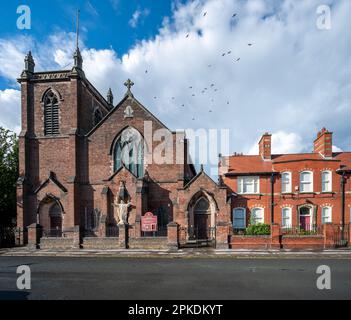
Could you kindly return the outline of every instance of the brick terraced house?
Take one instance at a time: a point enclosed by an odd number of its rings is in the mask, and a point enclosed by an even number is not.
[[[257,223],[276,224],[280,226],[281,230],[280,234],[317,234],[325,224],[334,224],[335,234],[339,234],[340,226],[345,226],[345,238],[349,232],[348,225],[351,221],[351,152],[332,152],[332,133],[323,128],[318,134],[314,142],[314,151],[310,153],[288,154],[271,154],[271,134],[265,133],[259,141],[259,155],[248,155],[236,154],[220,158],[219,171],[222,182],[230,189],[231,197],[231,208],[234,233],[240,234],[248,225]]]
[[[77,47],[74,57],[74,66],[72,70],[36,72],[34,60],[30,52],[25,59],[25,69],[18,80],[21,86],[22,128],[19,140],[20,177],[17,184],[17,224],[24,232],[20,242],[42,248],[93,248],[100,249],[135,248],[176,248],[197,245],[210,245],[219,248],[264,247],[330,247],[342,224],[342,243],[347,243],[351,200],[351,153],[344,152],[332,153],[332,134],[324,129],[318,135],[313,154],[271,155],[271,135],[265,133],[260,142],[260,155],[252,156],[235,155],[219,157],[219,183],[215,182],[201,169],[198,173],[188,158],[188,142],[184,133],[171,131],[136,99],[131,90],[133,84],[129,79],[125,84],[127,91],[122,100],[115,104],[111,88],[105,99],[85,77],[81,53]],[[246,226],[266,222],[270,229],[270,235],[254,237],[245,234]],[[161,161],[155,161],[154,157],[165,137],[174,151],[169,158],[162,153]],[[301,241],[284,242],[282,234],[292,230]],[[157,225],[147,224],[150,215],[157,218]],[[305,231],[303,242],[300,231]]]

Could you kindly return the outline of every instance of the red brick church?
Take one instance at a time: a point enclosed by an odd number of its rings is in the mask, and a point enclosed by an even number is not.
[[[342,238],[349,237],[347,229],[350,221],[351,191],[351,153],[332,153],[332,134],[326,130],[321,131],[316,139],[314,152],[309,154],[283,155],[271,155],[271,136],[265,133],[260,143],[260,155],[254,156],[233,155],[221,157],[219,163],[219,183],[215,182],[201,169],[198,173],[189,159],[188,144],[185,134],[171,131],[141,104],[132,93],[133,83],[129,80],[124,84],[127,88],[124,97],[116,105],[111,89],[105,99],[87,79],[83,70],[83,62],[80,52],[77,47],[72,70],[36,72],[34,60],[30,52],[25,59],[25,69],[18,80],[21,86],[22,128],[19,140],[20,158],[20,176],[17,187],[17,226],[27,231],[23,242],[42,248],[58,247],[63,248],[176,248],[199,243],[222,248],[235,248],[255,245],[257,241],[245,235],[245,229],[251,224],[269,224],[271,232],[258,244],[267,247],[282,246],[281,235],[285,229],[310,231],[315,236],[312,245],[326,244],[328,230],[322,224],[342,224]],[[171,159],[163,156],[159,162],[153,158],[163,140],[154,138],[160,131],[165,132],[172,150]],[[157,218],[153,229],[147,229],[146,218],[150,213]]]

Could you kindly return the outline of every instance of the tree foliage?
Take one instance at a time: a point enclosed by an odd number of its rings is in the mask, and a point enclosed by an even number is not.
[[[18,178],[18,139],[15,133],[0,127],[0,225],[11,225],[13,220],[16,216],[16,182]]]

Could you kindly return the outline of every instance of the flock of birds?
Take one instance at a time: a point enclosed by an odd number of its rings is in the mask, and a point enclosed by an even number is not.
[[[219,90],[215,85],[214,83],[211,83],[209,87],[202,88],[200,92],[202,93],[200,94],[205,94],[212,91],[213,94]],[[232,54],[233,53],[230,49],[229,51],[221,53],[222,58],[223,57],[228,56]],[[192,86],[188,86],[189,90],[192,90],[191,96],[191,97],[195,97],[197,95],[196,94],[193,90],[196,89]],[[235,59],[234,57],[234,62],[238,63],[241,59],[240,57],[236,57]],[[237,13],[233,13],[231,18],[234,19],[237,17]],[[189,38],[191,34],[187,33],[184,38]],[[207,11],[203,13],[203,17],[207,17]],[[172,96],[170,100],[175,101],[176,97]],[[212,67],[211,63],[207,65],[208,68],[212,68]],[[248,46],[250,47],[254,44],[248,42]],[[149,70],[145,70],[145,74],[149,74]],[[184,102],[179,106],[184,107],[186,107],[185,106]],[[213,104],[214,100],[215,99],[211,98],[210,100]],[[154,100],[156,100],[158,96],[153,96]],[[214,111],[211,109],[209,109],[209,113],[211,113]],[[231,104],[229,103],[231,102],[227,101],[227,105]],[[195,117],[193,117],[192,120],[195,121]]]

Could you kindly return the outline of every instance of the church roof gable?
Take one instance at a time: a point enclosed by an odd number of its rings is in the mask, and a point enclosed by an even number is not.
[[[186,189],[190,187],[193,183],[201,178],[203,178],[210,181],[212,183],[217,187],[218,187],[218,184],[209,176],[206,173],[202,168],[197,175],[184,186],[184,189]]]
[[[89,137],[94,134],[94,132],[106,122],[115,112],[120,111],[120,109],[124,106],[125,102],[129,99],[135,102],[137,105],[139,107],[147,114],[151,116],[153,120],[159,124],[162,127],[173,133],[168,127],[164,124],[152,113],[145,107],[133,96],[129,95],[125,95],[123,99],[112,109],[110,111],[99,123],[99,124],[94,127],[90,132],[88,132],[86,136]]]

